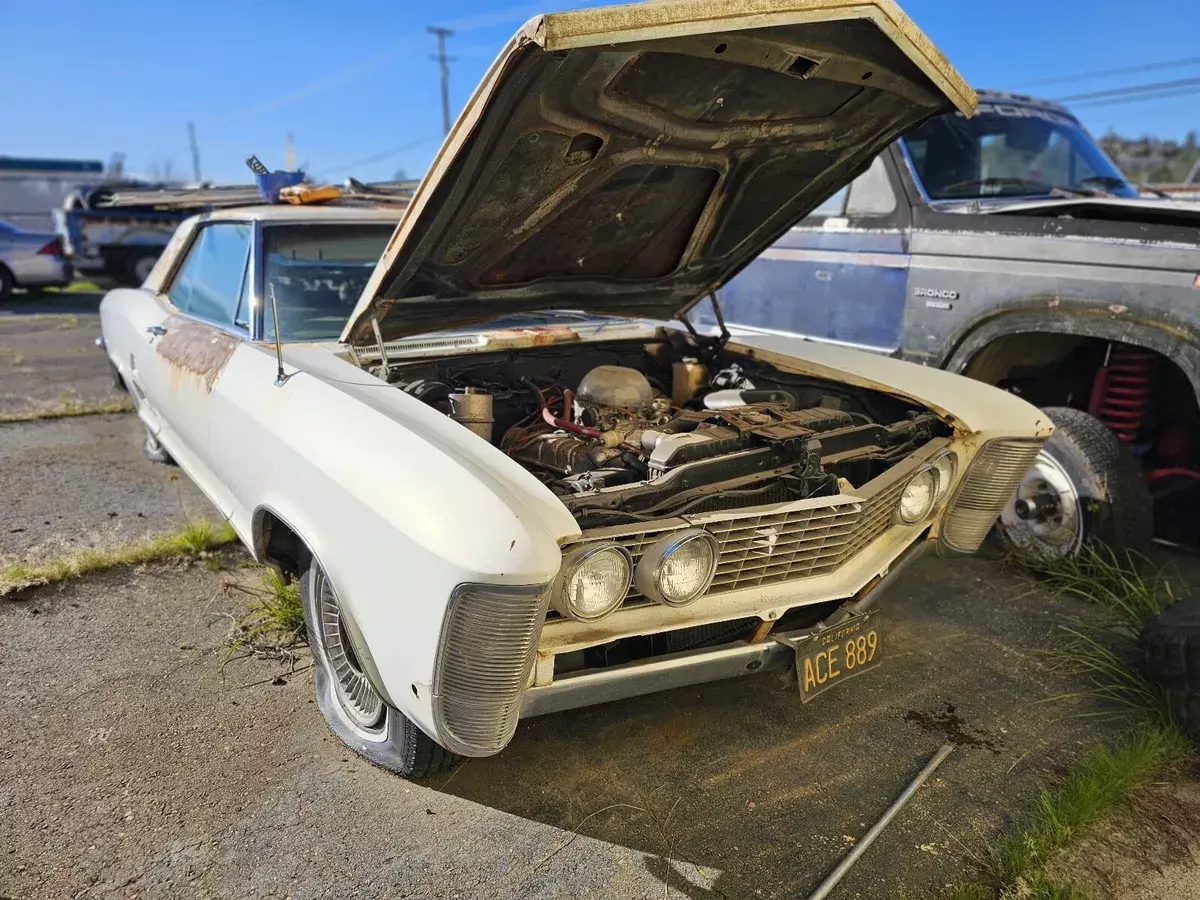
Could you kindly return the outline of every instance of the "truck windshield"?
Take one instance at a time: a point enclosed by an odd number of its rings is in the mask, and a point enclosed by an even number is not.
[[[970,119],[956,113],[935,117],[902,138],[920,181],[930,199],[939,200],[1031,196],[1112,195],[1137,198],[1138,193],[1074,118],[1062,111],[1049,108],[986,102],[979,104],[977,115]]]
[[[394,223],[382,222],[376,224],[315,224],[270,226],[264,227],[264,339],[274,341],[274,324],[269,302],[273,290],[278,310],[280,330],[285,341],[317,341],[338,339],[394,229]]]

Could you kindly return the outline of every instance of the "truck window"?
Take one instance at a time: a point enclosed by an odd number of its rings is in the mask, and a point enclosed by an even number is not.
[[[809,215],[815,216],[840,216],[844,214],[847,195],[847,187],[842,187],[834,194],[828,198]]]
[[[938,116],[918,127],[902,139],[918,179],[930,199],[938,200],[1051,195],[1057,189],[1085,193],[1109,193],[1124,197],[1138,197],[1138,193],[1075,119],[1061,109],[1001,103],[981,103],[977,115],[969,120],[958,113]]]
[[[889,180],[882,157],[877,156],[867,170],[851,183],[846,208],[846,216],[881,216],[890,214],[896,210],[896,198]]]
[[[170,300],[181,312],[218,325],[233,326],[247,266],[252,229],[247,223],[214,223],[203,226],[190,248],[167,293]]]

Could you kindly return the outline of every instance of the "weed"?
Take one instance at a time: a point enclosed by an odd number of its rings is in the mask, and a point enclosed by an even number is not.
[[[1134,732],[1115,748],[1095,747],[1083,756],[1056,789],[1043,790],[1036,810],[1025,829],[1005,839],[992,853],[993,875],[1001,885],[1010,885],[1022,880],[1026,882],[1046,864],[1054,853],[1066,846],[1106,814],[1126,801],[1134,788],[1146,781],[1165,765],[1184,757],[1190,752],[1190,744],[1180,731],[1172,727],[1147,726]]]
[[[125,413],[134,411],[134,405],[130,399],[125,397],[88,403],[82,401],[71,392],[65,392],[57,400],[20,410],[0,412],[0,423],[11,423],[91,415],[99,415]]]
[[[42,562],[35,563],[19,561],[0,567],[0,596],[26,588],[60,582],[76,576],[124,565],[133,565],[175,557],[194,557],[236,540],[236,534],[227,521],[218,526],[207,522],[192,522],[176,533],[148,537],[122,545],[105,548],[88,548]]]
[[[237,632],[232,645],[255,651],[267,649],[286,649],[300,642],[305,632],[305,621],[298,582],[289,580],[273,569],[265,568],[260,587],[249,587],[230,582],[226,586],[249,594],[254,598],[249,611],[237,624]]]
[[[225,566],[224,554],[220,551],[207,551],[201,555],[205,566],[209,571],[215,572],[223,570]]]
[[[1175,601],[1168,583],[1156,569],[1149,578],[1137,570],[1148,568],[1148,562],[1132,554],[1125,564],[1109,549],[1099,544],[1089,544],[1082,548],[1078,556],[1049,558],[1030,563],[1032,569],[1045,577],[1051,587],[1061,593],[1075,596],[1100,606],[1116,618],[1114,625],[1127,632],[1137,632],[1152,618]]]

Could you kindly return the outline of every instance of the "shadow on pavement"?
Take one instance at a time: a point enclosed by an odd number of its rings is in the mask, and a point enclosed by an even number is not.
[[[843,896],[892,896],[907,890],[919,897],[967,874],[970,858],[1033,802],[1042,779],[1118,726],[1077,715],[1089,701],[1041,702],[1073,689],[1041,655],[1062,616],[1088,614],[1082,604],[1047,596],[1022,574],[985,560],[926,560],[914,566],[883,604],[888,654],[885,665],[802,706],[793,683],[773,674],[720,682],[524,721],[511,745],[497,757],[473,760],[429,786],[518,815],[660,856],[651,871],[665,881],[673,858],[714,870],[715,883],[700,889],[673,873],[670,883],[690,897],[803,897],[875,821],[944,740],[960,746],[845,880]]]

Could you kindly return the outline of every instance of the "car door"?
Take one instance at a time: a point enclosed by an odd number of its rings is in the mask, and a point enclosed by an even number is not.
[[[214,475],[208,441],[213,392],[225,365],[238,346],[250,338],[246,319],[248,303],[248,263],[252,249],[254,229],[250,222],[221,221],[202,224],[161,295],[171,309],[153,343],[153,358],[142,367],[154,371],[145,384],[147,399],[165,425],[162,441],[170,453],[220,506],[226,491]]]
[[[731,327],[789,333],[890,354],[899,349],[906,301],[908,254],[907,208],[902,206],[885,158],[888,151],[875,159],[865,172],[794,227],[726,286],[720,293],[722,312]]]

